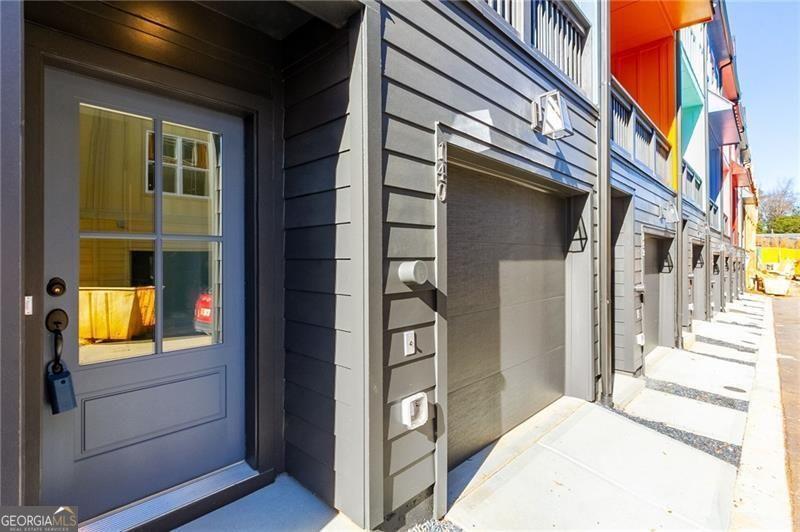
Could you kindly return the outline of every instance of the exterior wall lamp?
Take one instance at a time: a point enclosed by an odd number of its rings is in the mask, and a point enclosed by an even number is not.
[[[664,260],[662,266],[662,273],[672,273],[674,267],[674,263],[670,252],[668,250],[664,256]]]
[[[667,224],[676,224],[678,221],[678,216],[677,211],[673,203],[669,203],[661,206],[660,218]]]
[[[574,133],[569,115],[569,111],[565,99],[559,91],[555,90],[544,93],[532,102],[532,129],[540,132],[549,138],[555,140],[570,136]]]

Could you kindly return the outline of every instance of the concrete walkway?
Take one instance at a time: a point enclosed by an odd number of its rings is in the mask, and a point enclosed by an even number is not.
[[[748,295],[711,322],[696,322],[693,326],[697,341],[686,350],[660,348],[647,357],[645,377],[616,376],[615,409],[564,397],[452,471],[449,477],[451,508],[446,519],[464,529],[683,529],[694,528],[717,529],[754,528],[791,529],[783,463],[782,430],[774,425],[776,412],[780,413],[779,395],[774,387],[775,352],[769,299]]]
[[[288,475],[282,473],[272,484],[206,515],[178,529],[179,531],[194,532],[244,531],[323,531],[327,532],[340,531],[348,532],[362,530],[349,519],[328,506]]]
[[[773,302],[775,318],[775,329],[778,355],[778,361],[786,437],[787,469],[793,506],[793,525],[795,530],[800,530],[800,283],[795,282],[789,297],[774,297]]]
[[[783,428],[771,299],[747,295],[711,322],[694,322],[695,342],[684,350],[659,348],[647,357],[644,377],[616,376],[614,409],[564,396],[453,470],[448,477],[449,512],[444,523],[427,522],[415,530],[608,529],[792,529],[784,461]],[[350,520],[330,508],[289,477],[282,474],[275,483],[185,526],[183,530],[358,530]]]

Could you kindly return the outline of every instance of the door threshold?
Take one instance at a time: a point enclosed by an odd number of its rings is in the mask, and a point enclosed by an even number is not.
[[[212,496],[260,476],[259,472],[253,469],[244,461],[240,461],[192,480],[80,523],[79,528],[80,532],[98,532],[130,530],[151,524],[173,513],[186,508]],[[217,506],[213,504],[209,511]]]

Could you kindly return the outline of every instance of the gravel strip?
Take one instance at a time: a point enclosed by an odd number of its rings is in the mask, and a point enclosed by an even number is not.
[[[688,398],[744,412],[748,412],[749,402],[745,400],[732,398],[717,394],[661,380],[646,378],[646,387],[653,390]]]
[[[696,336],[695,339],[696,341],[727,348],[742,352],[754,354],[758,352],[757,348],[748,347],[740,344],[736,344],[729,342],[703,336]]]
[[[745,315],[760,319],[763,319],[763,314],[756,313],[744,311],[744,310],[735,309],[731,308],[724,311],[726,313],[732,313],[745,314]]]
[[[762,330],[765,328],[761,325],[745,323],[737,321],[730,321],[716,320],[717,323],[727,324],[732,325]]]
[[[716,355],[689,350],[688,352],[698,355],[708,357],[727,362],[735,363],[744,365],[752,367],[755,367],[756,363],[751,361],[740,360]]]
[[[442,520],[430,519],[430,520],[417,524],[410,528],[410,532],[462,532],[463,529],[452,523],[446,520]]]
[[[629,414],[625,412],[611,408],[610,410],[637,423],[657,431],[665,435],[733,465],[738,468],[741,455],[741,446],[721,441],[708,437],[695,434],[691,432],[672,427],[664,423],[650,420]]]

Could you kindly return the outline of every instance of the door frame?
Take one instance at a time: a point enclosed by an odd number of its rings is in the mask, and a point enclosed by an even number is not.
[[[675,338],[673,333],[666,333],[661,323],[662,317],[668,317],[671,321],[669,330],[673,330],[677,321],[677,307],[675,299],[678,280],[676,265],[673,265],[673,271],[669,273],[659,272],[659,294],[670,294],[669,306],[665,310],[664,299],[660,296],[659,303],[659,309],[658,346],[675,346]],[[675,251],[677,243],[677,232],[675,228],[667,229],[647,224],[642,222],[640,231],[641,239],[640,243],[642,254],[644,251],[646,238],[653,238],[658,239],[663,247],[665,241],[669,242],[667,250],[672,256],[673,263],[675,259]],[[646,303],[642,304],[642,332],[644,332],[644,324],[647,317]],[[644,283],[645,264],[642,260],[642,282]],[[647,354],[643,352],[643,367],[645,367]],[[648,294],[645,292],[645,302]],[[669,338],[666,342],[664,337]]]
[[[43,275],[43,239],[44,221],[42,213],[43,180],[44,68],[53,67],[161,95],[241,117],[244,123],[245,173],[245,259],[245,461],[260,474],[245,482],[208,497],[161,518],[156,524],[160,527],[173,526],[194,518],[271,482],[282,468],[282,338],[280,324],[283,313],[283,270],[281,263],[282,206],[279,175],[281,166],[282,136],[276,133],[281,125],[279,110],[282,106],[279,87],[275,86],[269,96],[245,92],[187,73],[65,35],[30,23],[25,23],[25,77],[24,186],[23,263],[25,295],[34,295],[34,314],[25,318],[23,338],[23,435],[21,486],[23,504],[38,504],[42,475],[40,460],[41,446],[41,409],[44,396],[41,362],[43,316],[40,311],[46,281]]]

